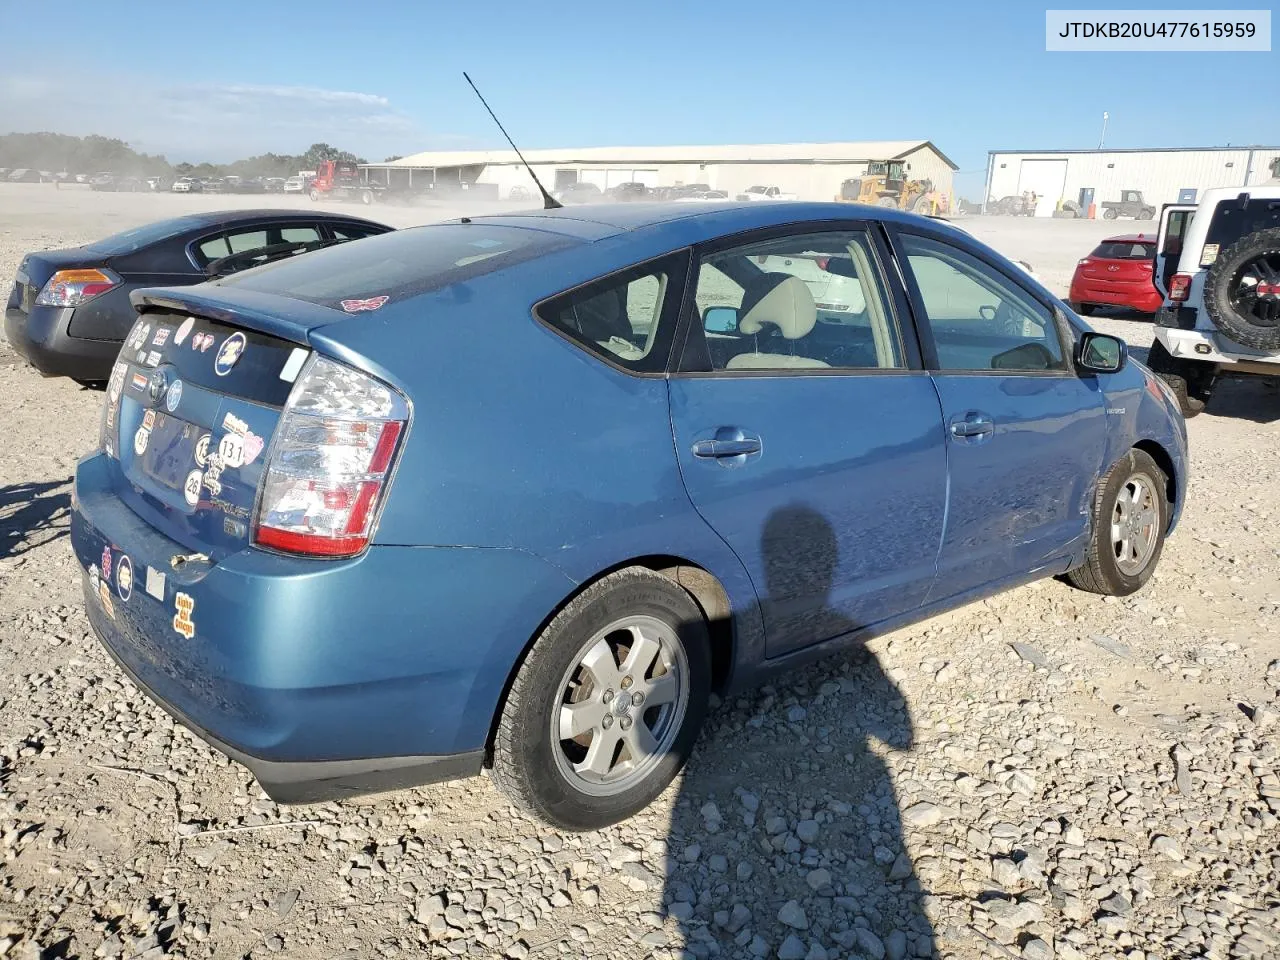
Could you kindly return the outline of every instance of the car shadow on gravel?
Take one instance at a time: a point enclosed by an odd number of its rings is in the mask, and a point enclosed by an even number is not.
[[[684,956],[761,957],[803,960],[856,956],[883,958],[934,957],[935,941],[912,861],[905,850],[896,789],[883,753],[913,747],[913,723],[903,697],[874,654],[858,643],[852,650],[789,674],[784,681],[731,699],[713,711],[680,783],[669,832],[663,911],[677,922],[684,939]],[[836,535],[826,519],[808,507],[787,507],[771,516],[763,536],[768,597],[748,615],[784,618],[810,636],[839,636],[857,627],[828,605],[838,548]],[[771,595],[793,598],[786,606],[772,602]]]
[[[67,535],[69,531],[67,521],[70,509],[70,478],[57,481],[19,483],[0,487],[0,559],[17,556]]]

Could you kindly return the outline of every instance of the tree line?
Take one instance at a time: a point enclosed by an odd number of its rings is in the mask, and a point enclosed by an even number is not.
[[[165,156],[137,152],[122,140],[94,135],[81,137],[42,132],[38,133],[12,133],[0,135],[0,167],[37,169],[55,173],[90,174],[109,172],[120,176],[219,177],[230,175],[273,177],[295,176],[302,170],[314,170],[321,160],[330,160],[366,163],[364,158],[324,143],[316,143],[303,153],[295,155],[270,153],[225,163],[170,163]]]

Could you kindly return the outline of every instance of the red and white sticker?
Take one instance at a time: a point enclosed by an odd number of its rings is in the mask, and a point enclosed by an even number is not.
[[[176,612],[172,622],[174,630],[187,639],[191,639],[195,632],[195,626],[192,616],[195,604],[194,599],[185,593],[178,592],[175,597],[175,604]]]
[[[340,301],[340,305],[344,311],[350,313],[372,311],[377,310],[389,300],[388,296],[384,295],[365,299],[349,299]]]
[[[181,346],[193,328],[195,323],[195,318],[189,316],[177,329],[174,338],[174,345]]]
[[[156,416],[155,410],[149,410],[145,411],[142,425],[145,429],[149,430],[154,427]]]

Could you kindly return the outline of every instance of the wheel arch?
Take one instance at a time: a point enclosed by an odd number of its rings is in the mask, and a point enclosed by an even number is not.
[[[625,569],[641,567],[666,577],[689,594],[705,618],[711,645],[712,673],[712,691],[718,693],[725,689],[733,672],[736,643],[728,593],[718,578],[699,564],[675,555],[657,554],[631,558],[609,566],[581,582],[547,613],[530,636],[526,638],[504,681],[490,724],[485,744],[485,766],[491,765],[494,739],[513,684],[533,645],[552,620],[579,595],[604,578]]]
[[[1178,502],[1180,485],[1176,466],[1172,456],[1161,444],[1151,439],[1143,439],[1135,443],[1132,449],[1140,450],[1150,456],[1166,477],[1166,497],[1171,507],[1175,507]],[[1170,509],[1170,525],[1171,527],[1176,510]]]

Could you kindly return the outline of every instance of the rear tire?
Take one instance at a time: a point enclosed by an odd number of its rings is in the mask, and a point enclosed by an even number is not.
[[[512,682],[494,738],[492,776],[513,802],[558,828],[581,831],[598,829],[636,814],[664,791],[687,760],[703,722],[711,685],[710,647],[704,615],[688,593],[670,579],[644,568],[628,568],[602,578],[574,599],[551,621],[534,642]]]
[[[320,195],[319,191],[314,188],[310,190],[309,195],[311,201],[316,202],[320,200]]]
[[[1145,208],[1140,211],[1138,219],[1145,221],[1154,220],[1155,212],[1154,208]]]
[[[1111,220],[1117,219],[1118,215],[1118,211],[1114,208],[1106,208],[1103,213],[1104,219]]]
[[[1204,411],[1211,396],[1218,370],[1215,364],[1172,357],[1160,340],[1155,340],[1148,354],[1147,366],[1171,388],[1178,399],[1180,410],[1186,420],[1192,418]]]
[[[1081,316],[1092,316],[1096,309],[1095,305],[1087,303],[1077,303],[1072,305],[1075,312]]]
[[[1168,479],[1149,454],[1132,448],[1100,481],[1094,503],[1091,534],[1085,564],[1066,574],[1066,580],[1079,589],[1109,596],[1125,596],[1140,590],[1151,577],[1160,558],[1169,521],[1169,506],[1166,493]]]

